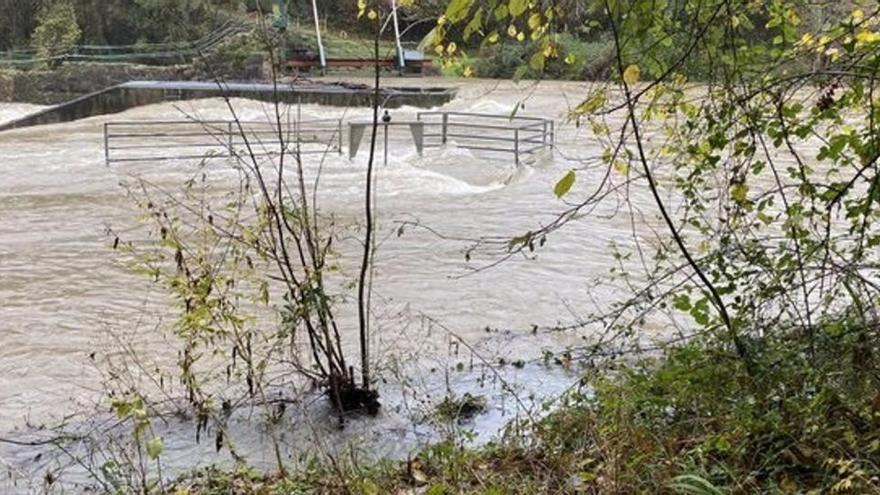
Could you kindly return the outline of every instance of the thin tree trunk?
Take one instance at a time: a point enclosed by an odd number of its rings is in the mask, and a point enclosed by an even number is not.
[[[363,255],[358,283],[358,308],[360,339],[361,361],[362,385],[365,390],[370,390],[369,351],[369,318],[366,295],[366,282],[370,262],[373,231],[372,187],[378,124],[380,80],[379,51],[379,37],[381,32],[377,31],[374,41],[375,72],[374,91],[372,104],[373,108],[373,119],[369,158],[367,166],[367,171],[365,191],[365,208],[366,222]]]

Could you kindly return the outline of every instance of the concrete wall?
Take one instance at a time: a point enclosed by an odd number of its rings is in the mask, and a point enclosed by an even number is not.
[[[277,95],[270,84],[229,84],[223,91],[212,83],[202,83],[183,81],[147,81],[126,83],[80,97],[68,102],[5,124],[0,125],[0,131],[17,128],[71,121],[98,115],[117,113],[134,107],[171,101],[219,97],[223,95],[268,101],[272,101]],[[371,106],[373,91],[369,88],[348,87],[333,85],[300,87],[279,86],[277,96],[280,101],[290,103],[298,102],[334,106]],[[381,96],[386,108],[395,108],[405,105],[426,108],[441,106],[455,97],[455,91],[443,88],[386,88]]]
[[[195,77],[190,66],[147,66],[127,64],[110,64],[68,63],[54,70],[8,70],[0,71],[0,101],[51,105],[58,104],[117,85],[131,81],[146,80],[180,80]]]

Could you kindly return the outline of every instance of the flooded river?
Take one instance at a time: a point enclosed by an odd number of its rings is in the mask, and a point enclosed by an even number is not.
[[[585,130],[565,122],[566,115],[588,91],[583,84],[566,83],[527,84],[409,80],[394,84],[458,85],[460,95],[443,110],[510,114],[517,104],[525,102],[519,114],[546,117],[556,120],[558,152],[538,154],[517,167],[510,156],[486,157],[450,146],[418,156],[406,136],[391,141],[388,164],[379,168],[377,203],[381,245],[378,251],[374,285],[377,360],[397,355],[422,368],[442,368],[457,359],[446,332],[417,323],[420,316],[435,319],[491,360],[538,360],[546,349],[557,352],[590,339],[590,328],[569,332],[531,331],[571,323],[613,298],[613,289],[593,287],[593,279],[605,275],[613,264],[609,244],[632,245],[629,216],[617,211],[613,200],[554,234],[533,260],[517,257],[485,271],[471,272],[496,260],[495,255],[476,253],[468,263],[464,254],[470,243],[458,239],[498,236],[513,237],[552,221],[567,206],[553,195],[553,185],[570,169],[593,163],[602,151]],[[97,401],[103,394],[99,375],[88,356],[108,346],[108,332],[134,333],[144,355],[162,355],[163,343],[149,335],[161,315],[155,288],[145,278],[126,272],[116,261],[106,229],[128,232],[137,225],[137,212],[119,184],[143,176],[164,187],[179,187],[195,168],[186,161],[104,165],[102,123],[117,120],[178,120],[186,112],[209,120],[230,118],[221,100],[200,100],[156,105],[70,123],[0,133],[0,312],[0,438],[30,425],[48,424]],[[345,156],[331,155],[323,169],[320,200],[323,209],[347,218],[360,219],[366,154],[363,150],[352,162]],[[510,379],[529,390],[551,395],[564,389],[572,380],[559,375],[528,373],[529,367],[511,372]],[[369,119],[369,109],[344,109],[305,105],[302,118]],[[601,180],[600,169],[581,171],[571,197],[585,194]],[[265,119],[265,104],[237,99],[234,104],[245,119]],[[12,119],[32,109],[22,105],[0,104],[0,121]],[[355,246],[342,247],[342,264],[352,271],[358,261]],[[423,229],[408,229],[403,236],[392,235],[403,221],[422,223],[445,238]],[[30,454],[19,449],[0,461],[21,467]],[[346,303],[339,314],[343,323],[356,321],[356,306]],[[651,205],[647,189],[630,192],[636,204]],[[415,108],[393,110],[394,119],[412,118]],[[180,456],[191,455],[181,446]]]

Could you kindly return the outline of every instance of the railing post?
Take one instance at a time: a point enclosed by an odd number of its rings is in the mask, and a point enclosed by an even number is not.
[[[515,161],[515,165],[519,165],[520,161],[519,156],[519,129],[515,129],[514,132],[514,143]]]
[[[387,166],[388,164],[388,139],[389,127],[389,123],[384,123],[384,165]]]
[[[448,118],[448,114],[444,112],[442,115],[442,123],[441,140],[441,144],[446,144],[447,142],[447,136]]]
[[[555,121],[551,119],[550,124],[550,131],[551,147],[555,147]]]
[[[109,135],[109,123],[104,123],[103,129],[104,133],[104,138],[105,160],[105,166],[109,167],[110,163]]]
[[[343,153],[343,120],[339,118],[338,123],[338,152],[341,156]]]
[[[234,157],[234,150],[233,137],[234,139],[233,130],[233,121],[228,121],[227,124],[227,144],[230,158]]]

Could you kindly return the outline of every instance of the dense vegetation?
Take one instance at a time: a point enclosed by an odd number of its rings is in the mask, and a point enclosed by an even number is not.
[[[120,45],[184,41],[198,39],[228,19],[247,20],[259,12],[273,13],[274,0],[0,0],[0,50],[29,47],[34,43],[33,35],[40,23],[40,19],[60,10],[71,9],[75,12],[75,22],[82,31],[81,43],[91,45]],[[320,14],[341,27],[355,25],[356,3],[345,0],[321,0],[319,8]],[[291,18],[300,20],[307,26],[311,25],[311,0],[291,0],[287,3]],[[439,12],[442,6],[433,10]]]
[[[167,492],[210,494],[388,493],[477,494],[594,493],[606,494],[665,493],[716,495],[726,493],[878,493],[878,466],[880,462],[880,392],[862,342],[876,331],[855,325],[842,329],[823,328],[822,349],[810,357],[795,338],[765,339],[756,359],[764,374],[757,379],[713,342],[697,341],[670,350],[662,360],[646,359],[637,363],[585,371],[583,382],[591,384],[567,395],[552,413],[524,431],[513,428],[503,440],[477,449],[464,447],[455,437],[417,453],[409,462],[382,462],[371,465],[337,464],[335,469],[323,461],[283,479],[246,470],[229,473],[202,471],[178,481]]]

